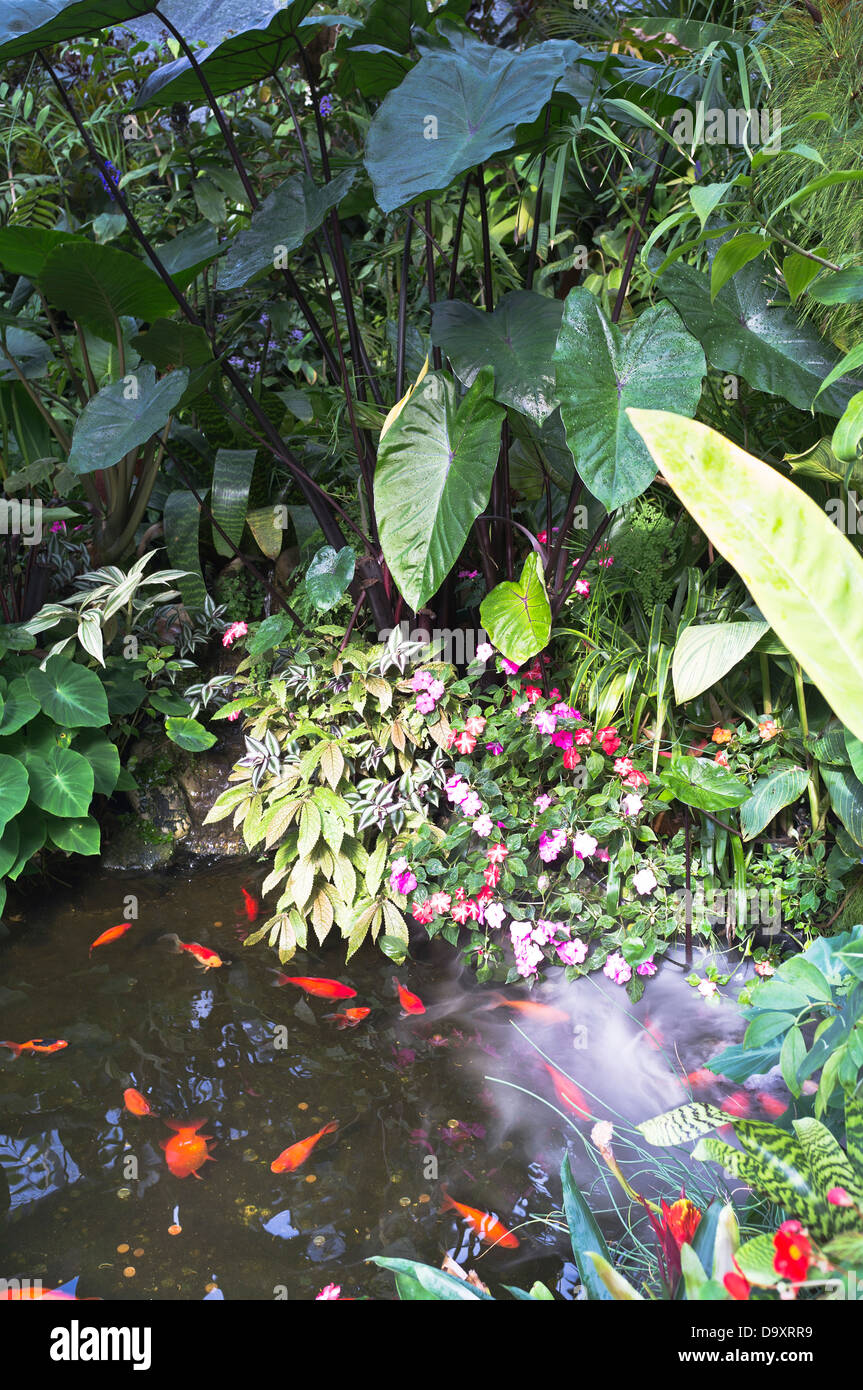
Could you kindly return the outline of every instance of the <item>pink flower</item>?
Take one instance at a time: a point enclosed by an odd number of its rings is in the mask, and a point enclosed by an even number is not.
[[[493,827],[493,823],[490,816],[484,814],[477,817],[473,823],[473,827],[474,832],[482,837],[486,837],[491,834]]]
[[[487,722],[485,718],[481,716],[472,716],[467,719],[465,723],[466,732],[477,739],[482,733]]]
[[[440,679],[433,679],[428,688],[428,693],[434,701],[441,699],[445,693],[445,685]]]
[[[486,662],[492,658],[494,649],[490,643],[486,642],[478,645],[476,649],[474,660]]]
[[[538,807],[541,813],[548,809],[548,807],[553,803],[553,797],[543,793],[536,797],[533,804]]]
[[[551,742],[554,746],[565,750],[571,748],[573,744],[573,733],[566,730],[557,730],[551,734]]]
[[[538,853],[541,859],[546,863],[555,861],[565,847],[567,838],[566,831],[562,829],[556,829],[549,834],[543,832],[540,837]]]
[[[630,793],[623,797],[621,805],[622,814],[628,817],[636,815],[642,809],[643,803],[642,798],[635,793]]]
[[[612,727],[607,727],[596,731],[596,737],[604,753],[608,756],[613,755],[619,747],[621,743],[616,730]]]
[[[511,675],[516,674],[519,669],[519,664],[515,663],[504,657],[501,658],[503,668],[506,673]]]
[[[447,781],[444,785],[445,792],[449,801],[454,804],[460,804],[468,794],[469,790],[468,784],[459,776],[454,774]]]
[[[230,647],[237,638],[245,636],[248,631],[248,626],[244,621],[231,623],[223,635],[222,642],[224,647]]]
[[[633,767],[626,777],[622,777],[622,784],[636,789],[641,786],[645,786],[649,785],[649,777],[639,770]]]
[[[504,749],[502,744],[496,741],[485,744],[485,748],[494,756],[498,756],[503,753]]]
[[[420,903],[414,902],[411,906],[411,911],[412,915],[417,922],[421,924],[426,924],[431,921],[434,915],[432,904],[429,898]]]
[[[416,700],[416,707],[417,711],[423,714],[431,713],[435,708],[435,700],[429,691],[425,691],[417,695]]]
[[[423,670],[416,673],[412,679],[411,685],[414,692],[427,691],[431,685],[433,680],[431,672]]]
[[[530,705],[534,704],[542,697],[542,690],[538,687],[531,685],[527,685],[524,690],[525,697]]]
[[[608,849],[603,847],[597,850],[594,857],[601,862],[609,862],[610,856]]]
[[[469,817],[478,816],[482,811],[482,803],[478,794],[474,791],[469,791],[461,803],[461,810],[463,814]]]
[[[545,945],[549,943],[563,927],[563,923],[559,921],[552,921],[544,919],[539,919],[531,934],[531,939],[540,945]]]
[[[471,908],[477,907],[469,900],[457,903],[451,910],[451,917],[458,923],[463,925],[471,915],[475,917],[476,913],[472,913]]]
[[[774,966],[767,960],[760,960],[755,962],[754,969],[756,974],[763,978],[771,977],[774,973]]]
[[[638,893],[644,895],[652,892],[657,886],[657,880],[652,870],[648,866],[638,871],[633,877],[632,884]]]
[[[454,744],[458,751],[464,755],[472,752],[476,745],[476,739],[466,731],[456,735]]]
[[[417,887],[417,880],[404,857],[398,859],[392,864],[389,881],[391,890],[405,897]]]
[[[580,965],[587,957],[587,944],[580,939],[567,942],[556,943],[557,954],[566,965]]]
[[[577,580],[574,587],[576,593],[581,597],[588,597],[590,593],[590,585],[588,581],[582,580]]]
[[[716,983],[705,978],[701,980],[697,987],[698,992],[706,999],[710,999],[716,996],[718,992],[718,987]]]
[[[554,734],[557,721],[555,716],[548,711],[540,711],[534,716],[533,723],[539,732],[545,734]]]
[[[499,843],[489,847],[485,854],[491,865],[497,865],[502,864],[504,859],[508,856],[509,851],[503,845]]]
[[[574,743],[578,746],[589,746],[593,736],[591,730],[583,728],[574,732]]]
[[[637,966],[637,974],[641,976],[651,977],[657,973],[657,967],[652,957]]]
[[[837,1186],[830,1189],[827,1194],[827,1201],[831,1204],[844,1207],[849,1207],[854,1205],[853,1200],[845,1188]]]
[[[528,712],[530,707],[526,701],[516,706],[514,712],[517,717],[521,717]]]
[[[621,985],[627,983],[631,978],[632,973],[631,968],[622,955],[615,953],[609,955],[603,968],[603,974],[616,984]]]
[[[452,899],[450,895],[442,891],[438,891],[431,895],[429,899],[433,912],[437,915],[442,915],[448,912],[450,908]]]
[[[628,777],[634,770],[634,765],[629,757],[618,757],[613,764],[613,770],[622,778]]]
[[[315,1301],[324,1300],[341,1300],[341,1286],[337,1285],[331,1283],[323,1287],[320,1292],[316,1295]]]
[[[597,849],[598,842],[594,837],[582,832],[578,832],[573,839],[573,848],[574,852],[578,858],[591,857]]]
[[[459,578],[473,579],[479,576],[479,570],[462,570],[457,573]]]
[[[228,722],[235,722],[240,716],[241,710],[235,710],[227,716]]]
[[[500,903],[490,903],[485,909],[485,922],[494,929],[499,929],[506,915],[504,908]]]

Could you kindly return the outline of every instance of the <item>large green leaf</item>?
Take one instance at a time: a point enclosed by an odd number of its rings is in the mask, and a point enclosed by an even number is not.
[[[15,864],[18,858],[20,838],[17,819],[10,819],[0,830],[0,881],[4,878],[8,872]]]
[[[150,329],[133,337],[131,341],[144,360],[151,363],[160,370],[199,366],[213,361],[212,348],[205,332],[200,326],[159,317],[152,325]]]
[[[305,587],[312,602],[319,611],[326,611],[335,605],[353,580],[355,565],[355,553],[349,545],[337,551],[332,547],[326,546],[317,551],[310,564],[306,574]]]
[[[124,23],[154,9],[155,0],[4,0],[0,14],[0,61],[33,53],[39,48],[57,45],[65,40],[83,36]]]
[[[63,309],[74,319],[86,325],[104,339],[111,341],[115,338],[117,321],[126,315],[152,323],[156,318],[169,316],[176,310],[176,302],[168,289],[154,271],[135,256],[111,246],[88,242],[66,242],[52,251],[45,261],[39,277],[39,283],[49,302]]]
[[[863,785],[849,768],[838,768],[820,764],[820,772],[829,793],[832,809],[856,843],[863,846]]]
[[[491,314],[459,301],[441,301],[433,306],[431,342],[445,351],[456,374],[465,386],[470,387],[483,365],[494,368],[494,398],[540,423],[556,408],[554,369],[551,361],[561,321],[562,303],[558,300],[527,291],[512,291],[504,296]]]
[[[108,705],[105,690],[99,677],[95,672],[61,655],[53,655],[46,660],[44,670],[36,669],[29,671],[26,678],[30,695],[38,701],[42,710],[61,728],[104,727],[109,723]]]
[[[744,840],[749,840],[762,831],[780,810],[796,801],[803,794],[809,779],[809,772],[803,768],[785,765],[773,771],[767,776],[758,780],[749,799],[740,806],[741,832]]]
[[[86,238],[74,232],[33,227],[15,226],[0,227],[0,266],[9,273],[24,276],[32,280],[38,279],[48,257],[59,245],[69,241],[86,242]]]
[[[688,806],[712,812],[738,806],[747,800],[750,794],[748,786],[728,770],[709,759],[691,756],[682,756],[662,773],[662,785],[669,790],[677,800]]]
[[[225,245],[219,242],[216,230],[209,221],[202,221],[186,228],[169,241],[154,248],[162,264],[180,288],[184,288],[214,259],[224,251]]]
[[[211,501],[212,517],[238,547],[243,531],[247,512],[249,493],[256,456],[256,449],[230,449],[222,448],[217,451],[214,468]],[[213,530],[213,543],[217,553],[226,556],[235,553],[214,525]]]
[[[348,167],[320,188],[305,175],[292,175],[270,193],[253,214],[249,226],[234,238],[221,265],[218,284],[220,291],[240,289],[259,276],[274,269],[276,257],[286,255],[299,247],[310,233],[320,226],[326,215],[344,196],[354,181],[357,170]]]
[[[98,823],[92,816],[63,817],[48,815],[46,823],[47,834],[56,847],[69,853],[85,855],[97,855],[100,851],[100,828]]]
[[[611,1258],[605,1239],[583,1196],[574,1181],[571,1169],[569,1155],[565,1154],[561,1166],[561,1179],[563,1191],[563,1208],[567,1223],[574,1260],[588,1299],[603,1301],[610,1300],[611,1294],[588,1256],[589,1252],[594,1252],[610,1263]]]
[[[630,417],[674,492],[716,548],[741,576],[761,613],[843,721],[859,737],[863,736],[863,608],[858,600],[863,588],[863,561],[822,510],[792,482],[706,426],[667,413],[631,410]]]
[[[665,1147],[689,1142],[729,1122],[728,1114],[717,1107],[698,1102],[690,1102],[643,1122],[637,1126],[648,1144],[658,1147]]]
[[[0,736],[12,734],[27,723],[39,713],[40,705],[30,692],[25,677],[18,677],[11,681],[3,696],[3,708],[0,720]]]
[[[863,1203],[863,1182],[833,1134],[823,1123],[811,1117],[803,1117],[793,1121],[793,1128],[804,1153],[809,1173],[814,1184],[826,1204],[829,1191],[836,1187],[844,1188],[858,1204]],[[846,1210],[846,1219],[849,1226],[859,1226],[859,1214],[855,1211]],[[845,1224],[841,1221],[842,1208],[836,1208],[837,1226]]]
[[[443,42],[423,55],[397,88],[385,97],[372,120],[366,143],[365,160],[379,206],[387,213],[430,193],[446,189],[458,175],[515,144],[517,126],[533,122],[548,101],[571,56],[568,43],[550,40],[520,52],[486,45],[467,32],[441,21],[438,26]]]
[[[682,703],[700,694],[718,681],[734,667],[769,630],[769,625],[762,621],[748,622],[726,622],[687,627],[677,640],[672,663],[672,672],[676,702]]]
[[[216,736],[197,720],[193,718],[178,716],[168,716],[165,722],[165,731],[169,739],[185,750],[193,752],[203,751],[213,746],[217,741]]]
[[[460,403],[454,382],[439,372],[426,375],[380,443],[374,491],[380,540],[386,562],[407,602],[416,611],[436,592],[460,554],[475,519],[486,506],[497,461],[503,408],[492,399],[492,371],[485,367]]]
[[[11,360],[12,359],[24,377],[29,380],[46,375],[52,358],[50,347],[38,335],[27,330],[11,327],[3,330],[0,345],[0,380],[10,381],[19,379]]]
[[[89,810],[94,788],[94,771],[85,757],[69,748],[55,745],[44,754],[36,753],[25,755],[33,803],[49,813],[59,817],[84,817]]]
[[[115,465],[128,453],[140,447],[165,426],[188,384],[189,372],[185,368],[170,372],[157,381],[154,367],[145,362],[137,368],[132,378],[125,378],[105,386],[89,401],[76,422],[67,463],[72,472],[81,475]]]
[[[7,872],[7,877],[13,880],[18,878],[32,856],[44,846],[47,832],[44,813],[29,802],[17,815],[14,822],[18,835],[18,853],[16,861]]]
[[[313,7],[315,0],[281,0],[270,15],[262,5],[260,26],[242,30],[199,52],[194,56],[215,96],[229,94],[269,77],[286,63],[297,58],[295,35],[299,25]],[[190,102],[198,106],[204,98],[201,85],[188,59],[183,57],[158,69],[145,81],[135,105],[137,110],[156,103],[166,108],[177,102]],[[224,10],[223,31],[229,31],[237,21],[236,0],[217,0],[207,6],[207,20],[215,29],[220,10]]]
[[[520,665],[544,649],[550,640],[552,616],[545,586],[541,563],[536,552],[532,551],[526,559],[519,582],[504,581],[494,587],[482,602],[480,612],[482,624],[496,648],[508,659]]]
[[[200,507],[192,492],[176,490],[169,493],[164,505],[163,516],[166,548],[172,567],[188,571],[177,583],[187,608],[202,608],[206,598],[206,588],[200,563],[199,549]]]
[[[610,510],[640,495],[651,482],[657,469],[648,451],[625,415],[627,407],[674,408],[687,416],[695,413],[706,368],[703,352],[670,305],[660,305],[645,311],[626,335],[606,319],[595,296],[579,286],[568,295],[554,357],[558,391],[568,444],[580,476],[594,495]]]
[[[5,754],[0,754],[0,827],[5,827],[27,803],[30,793],[30,788],[27,770],[17,759]]]
[[[688,329],[698,338],[712,367],[741,376],[750,386],[762,391],[782,396],[800,409],[809,409],[824,378],[839,359],[839,354],[822,342],[811,323],[796,316],[794,311],[768,302],[776,298],[777,283],[763,257],[745,266],[722,289],[715,300],[711,302],[709,277],[691,266],[676,262],[660,278],[660,287],[678,310]],[[863,381],[847,377],[819,396],[818,409],[840,416],[852,395],[863,386]]]
[[[397,1275],[405,1275],[416,1280],[428,1292],[438,1299],[462,1301],[475,1301],[479,1300],[492,1301],[491,1296],[464,1280],[458,1279],[432,1266],[422,1264],[409,1259],[375,1256],[370,1258],[370,1262],[390,1270]]]
[[[94,793],[109,795],[115,790],[120,772],[120,760],[118,748],[100,733],[95,730],[77,734],[74,743],[74,750],[86,758],[94,772]]]

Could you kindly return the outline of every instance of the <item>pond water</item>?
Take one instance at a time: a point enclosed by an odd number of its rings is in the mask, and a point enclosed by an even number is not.
[[[0,950],[0,1040],[65,1039],[69,1046],[45,1056],[0,1051],[0,1218],[4,1225],[0,1277],[41,1279],[48,1288],[80,1275],[79,1297],[200,1300],[216,1286],[227,1299],[312,1299],[325,1283],[338,1283],[347,1297],[394,1298],[392,1275],[364,1261],[376,1253],[440,1264],[445,1251],[497,1288],[505,1281],[526,1288],[537,1278],[571,1298],[577,1281],[565,1232],[529,1218],[560,1209],[559,1163],[568,1145],[576,1179],[603,1210],[609,1206],[606,1186],[585,1141],[596,1119],[611,1119],[619,1129],[688,1098],[684,1076],[742,1031],[731,1001],[707,1006],[676,965],[664,965],[634,1009],[621,989],[590,977],[568,986],[560,971],[534,992],[478,986],[452,947],[419,939],[399,970],[375,950],[363,950],[345,967],[342,944],[296,957],[286,973],[337,978],[358,991],[346,1004],[372,1009],[357,1028],[341,1031],[323,1016],[345,1007],[276,983],[275,958],[265,945],[244,949],[243,886],[254,892],[257,868],[232,865],[162,876],[93,876],[75,887],[37,889]],[[165,1119],[203,1118],[216,1145],[198,1180],[171,1172],[159,1141],[172,1137]],[[494,1213],[520,1237],[518,1250],[483,1246],[458,1215],[441,1211],[445,1188],[457,1201]],[[334,1120],[340,1123],[293,1173],[273,1173],[270,1164],[286,1148]],[[566,1113],[538,1048],[579,1086],[589,1118]],[[174,953],[165,933],[215,949],[228,965],[203,973],[187,953]],[[120,920],[133,899],[139,915],[126,935],[87,954],[91,941]],[[393,981],[396,976],[425,1002],[426,1013],[402,1017]],[[540,1019],[501,1005],[501,999],[541,1001],[565,1016]],[[122,1102],[130,1085],[146,1096],[157,1115],[133,1116]],[[632,1155],[639,1191],[656,1192],[655,1177]],[[734,1088],[719,1081],[696,1093],[716,1100]]]

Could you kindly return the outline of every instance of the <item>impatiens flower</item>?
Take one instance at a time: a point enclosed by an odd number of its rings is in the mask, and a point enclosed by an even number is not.
[[[490,643],[484,642],[477,646],[474,660],[486,662],[492,658],[494,649]]]
[[[789,1220],[782,1223],[775,1234],[773,1241],[775,1252],[772,1264],[775,1272],[795,1282],[800,1282],[805,1280],[812,1254],[812,1248],[807,1235],[799,1220]]]
[[[727,768],[729,767],[729,762],[727,754],[721,749],[716,752],[714,760],[715,764]]]
[[[613,566],[614,562],[614,556],[608,556],[608,557],[599,559],[597,564],[601,567],[609,567]]]
[[[319,1293],[315,1296],[315,1301],[326,1300],[341,1300],[341,1286],[337,1285],[331,1283],[323,1287]]]
[[[609,862],[610,856],[608,849],[604,847],[597,850],[594,857],[601,862]]]
[[[471,909],[477,906],[469,900],[466,900],[455,904],[451,910],[451,917],[457,922],[462,925],[472,916],[476,915],[475,910],[472,914]]]
[[[458,577],[461,578],[471,579],[479,577],[479,570],[463,570],[458,572]]]
[[[621,741],[617,734],[617,730],[611,727],[607,727],[596,731],[596,737],[604,753],[608,756],[612,756],[620,746]]]
[[[429,901],[435,914],[443,915],[449,911],[452,899],[450,895],[439,890],[430,896]]]
[[[423,670],[416,673],[412,678],[411,685],[414,692],[427,691],[432,684],[433,678],[431,672]]]
[[[473,823],[473,827],[474,832],[482,837],[487,837],[492,831],[493,827],[493,823],[490,816],[484,814],[477,817]]]
[[[519,664],[515,663],[504,657],[501,658],[503,668],[506,673],[511,675],[516,674],[519,669]]]
[[[639,770],[633,767],[629,773],[621,779],[624,786],[629,786],[635,789],[641,786],[645,786],[649,785],[649,777]]]
[[[562,929],[564,923],[557,921],[551,921],[539,918],[531,934],[532,940],[541,945],[545,945],[552,941],[558,931]]]
[[[536,703],[542,696],[542,690],[539,688],[531,685],[525,686],[524,694],[529,704],[532,705]]]
[[[553,802],[553,797],[543,793],[536,797],[533,804],[538,807],[541,813],[548,809],[548,808]]]
[[[497,865],[502,864],[509,852],[503,844],[499,843],[489,847],[485,854],[491,865]]]
[[[454,744],[458,751],[464,755],[472,752],[476,745],[476,740],[474,736],[465,731],[455,737]]]
[[[603,974],[616,984],[621,985],[627,983],[631,978],[631,968],[622,955],[613,952],[607,959],[603,968]]]
[[[827,1201],[831,1204],[844,1207],[849,1207],[854,1205],[853,1200],[845,1188],[836,1186],[830,1189],[827,1194]]]
[[[651,958],[638,964],[636,973],[640,976],[651,977],[657,973],[657,967],[652,956]]]
[[[428,695],[435,701],[441,699],[445,693],[445,685],[440,679],[433,679],[428,688]]]
[[[435,701],[430,692],[431,691],[424,691],[417,695],[416,700],[416,708],[419,713],[426,714],[435,710]]]
[[[567,748],[563,754],[563,765],[566,770],[573,770],[581,761],[581,754],[574,748]]]
[[[633,886],[639,894],[645,895],[653,891],[657,886],[657,880],[651,868],[647,867],[640,870],[634,875],[632,880]]]
[[[521,717],[528,712],[530,707],[527,702],[523,702],[517,706],[514,711],[517,717]]]
[[[733,730],[720,726],[716,726],[712,734],[712,741],[717,744],[725,744],[731,741],[733,734]]]
[[[697,987],[698,992],[706,999],[710,999],[714,997],[718,994],[718,986],[715,982],[705,978],[701,980]]]
[[[405,896],[412,892],[417,887],[417,880],[406,859],[400,857],[392,865],[389,882],[391,890]]]
[[[574,966],[579,965],[587,958],[587,944],[579,939],[567,942],[556,943],[556,950],[559,957],[565,964]]]
[[[578,746],[589,746],[592,740],[593,734],[588,728],[583,728],[575,731],[574,736],[574,743]]]
[[[581,597],[588,597],[590,593],[590,585],[588,581],[579,579],[576,582],[574,587],[575,593]]]
[[[485,923],[494,929],[499,929],[506,915],[504,908],[500,903],[490,903],[485,909]]]
[[[537,539],[539,542],[544,544],[547,543],[547,532],[548,531],[544,530],[537,533]]]
[[[635,793],[629,793],[622,798],[621,807],[622,814],[628,817],[637,815],[642,808],[643,804],[642,798]]]
[[[478,794],[474,791],[469,791],[461,803],[461,810],[463,814],[470,817],[477,816],[482,812],[482,803]]]
[[[481,716],[472,716],[466,720],[465,725],[466,732],[477,739],[482,733],[487,722],[485,718]]]
[[[421,924],[428,924],[433,918],[434,912],[430,898],[420,903],[414,901],[411,906],[411,911],[412,915],[417,922]]]
[[[620,757],[615,760],[613,767],[614,772],[623,779],[629,776],[635,770],[632,761],[629,757]]]
[[[566,831],[559,828],[549,834],[544,832],[540,837],[538,853],[541,859],[546,863],[555,861],[565,847],[567,839]]]
[[[556,727],[556,717],[547,710],[538,712],[534,717],[533,723],[539,732],[545,734],[554,734]]]
[[[777,736],[779,732],[779,728],[772,718],[765,718],[758,723],[758,728],[759,734],[762,740],[767,741]]]
[[[578,832],[573,839],[573,850],[577,857],[582,858],[593,855],[597,847],[598,841],[593,837],[583,832]]]
[[[573,733],[566,730],[557,730],[551,734],[551,742],[553,746],[566,750],[572,747],[573,743]]]
[[[504,752],[503,745],[496,741],[485,744],[485,748],[494,756],[499,756]]]
[[[454,804],[460,804],[469,793],[469,787],[459,775],[452,775],[444,785],[444,789],[450,802]]]
[[[771,977],[774,973],[774,966],[766,959],[755,962],[754,969],[756,974],[763,978]]]
[[[248,626],[244,621],[231,623],[223,635],[222,642],[224,647],[230,647],[236,639],[246,635],[248,631]]]
[[[483,876],[487,885],[493,888],[496,887],[500,879],[501,871],[499,867],[495,864],[489,864],[483,871]]]
[[[227,716],[228,722],[235,722],[240,716],[241,710],[235,710]]]

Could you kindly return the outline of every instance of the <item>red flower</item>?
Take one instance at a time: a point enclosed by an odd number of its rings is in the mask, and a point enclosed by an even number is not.
[[[694,1234],[701,1220],[702,1213],[692,1201],[684,1196],[677,1200],[669,1207],[663,1207],[667,1229],[671,1232],[679,1249],[685,1243],[691,1243]]]
[[[812,1248],[806,1233],[799,1220],[788,1220],[781,1224],[774,1237],[775,1252],[773,1262],[775,1272],[794,1282],[805,1280],[812,1254]]]
[[[570,770],[574,769],[581,761],[581,755],[576,748],[572,747],[566,749],[563,754],[563,765],[565,769]]]
[[[411,909],[412,915],[418,923],[425,924],[432,920],[434,913],[430,900],[427,899],[422,902],[413,902]]]
[[[500,879],[501,871],[499,867],[495,864],[488,864],[483,872],[486,883],[490,888],[496,887]]]
[[[524,694],[529,704],[532,705],[536,703],[542,696],[542,692],[540,688],[530,685],[525,688]]]
[[[507,857],[509,852],[501,843],[490,846],[485,853],[490,864],[495,865],[502,864],[504,859]]]
[[[458,751],[463,754],[468,754],[472,752],[476,745],[476,738],[471,734],[466,731],[455,736],[454,744]]]
[[[470,901],[464,901],[458,903],[451,908],[451,915],[454,920],[460,924],[464,924],[470,916],[476,916],[476,904]],[[473,914],[470,908],[474,909]]]
[[[622,743],[614,727],[607,727],[596,731],[596,737],[601,746],[604,753],[608,756],[613,755]]]
[[[751,1286],[734,1261],[735,1269],[724,1276],[723,1285],[734,1301],[747,1301],[751,1290]]]
[[[587,746],[591,743],[593,735],[591,729],[583,728],[574,732],[574,741],[577,746]]]

